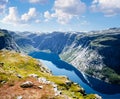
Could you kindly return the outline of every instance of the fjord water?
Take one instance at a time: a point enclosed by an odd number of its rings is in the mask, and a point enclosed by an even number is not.
[[[53,53],[37,52],[33,52],[29,54],[31,56],[38,59],[44,63],[52,72],[55,75],[62,75],[66,76],[72,81],[77,83],[82,87],[85,89],[86,93],[94,93],[99,95],[102,96],[103,99],[120,99],[120,86],[108,84],[104,82],[94,78],[90,77],[86,75],[85,75],[76,69],[76,68],[69,64],[61,60],[60,59],[58,55]]]

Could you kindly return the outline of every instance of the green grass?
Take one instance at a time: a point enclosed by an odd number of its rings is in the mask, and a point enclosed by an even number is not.
[[[40,62],[33,58],[32,58],[29,56],[14,52],[14,51],[1,50],[0,53],[0,63],[3,63],[4,65],[0,67],[0,86],[4,85],[1,83],[4,81],[8,83],[10,87],[11,86],[14,86],[14,83],[17,79],[18,81],[23,79],[23,80],[27,78],[29,74],[36,74],[40,77],[44,77],[48,80],[53,82],[57,84],[60,91],[61,89],[62,93],[63,94],[64,94],[70,97],[72,98],[70,99],[83,99],[86,97],[79,91],[82,90],[81,87],[76,84],[72,83],[70,86],[66,85],[65,81],[66,82],[68,80],[67,77],[59,76],[55,76],[49,73],[41,71],[41,67],[43,66]],[[22,76],[24,78],[21,78],[21,79],[16,76],[16,74],[18,74]],[[93,98],[95,97],[91,98],[89,99],[95,99]],[[59,97],[57,98],[59,99]]]
[[[106,41],[116,40],[117,39],[112,37],[108,37],[104,36],[106,37],[100,37],[94,40],[90,43],[91,46],[102,47],[109,47],[106,45],[100,44],[101,42]]]
[[[104,67],[102,70],[102,74],[106,77],[107,77],[110,83],[115,84],[119,84],[120,86],[120,75],[118,74],[112,69],[108,67]]]
[[[109,83],[114,84],[120,84],[120,75],[118,74],[112,69],[108,67],[103,67],[102,70],[97,70],[94,68],[90,68],[84,72],[86,72],[86,73],[92,76],[97,76],[95,74],[99,73],[99,74],[103,76],[101,76],[102,78],[100,79],[105,80],[107,79]]]

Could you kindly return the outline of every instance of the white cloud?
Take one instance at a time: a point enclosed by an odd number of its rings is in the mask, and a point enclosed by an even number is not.
[[[50,16],[49,14],[49,12],[47,12],[43,15],[46,16],[45,18],[47,18],[49,16],[54,17],[52,18],[57,18],[57,21],[62,24],[66,24],[67,23],[74,17],[79,16],[85,11],[86,7],[86,5],[82,2],[79,0],[55,0],[54,7],[53,6],[54,14],[53,12]]]
[[[51,17],[51,13],[50,15],[49,11],[45,11],[47,12],[44,12],[44,17],[48,19],[52,18]]]
[[[44,12],[45,21],[47,22],[48,20],[52,18],[51,13],[50,15],[49,11],[45,11],[47,12]]]
[[[85,25],[90,25],[90,23],[88,21],[84,20],[79,24],[83,25],[87,26]]]
[[[56,17],[58,22],[62,24],[66,24],[67,23],[72,19],[73,15],[66,13],[65,13],[61,10],[55,10],[55,13],[54,13],[50,16],[55,17]]]
[[[38,23],[42,22],[38,19],[34,21],[37,23]]]
[[[48,0],[29,0],[30,3],[38,3],[43,4],[48,2]]]
[[[33,19],[37,16],[37,13],[35,8],[30,8],[28,12],[29,13],[26,13],[21,16],[21,20],[27,22]]]
[[[0,14],[3,13],[6,7],[6,5],[8,2],[8,0],[0,0]]]
[[[19,16],[21,15],[18,14],[17,7],[10,7],[9,10],[8,15],[5,16],[2,20],[3,24],[4,23],[15,25],[20,24],[18,25],[23,25],[27,24],[31,22],[40,23],[40,21],[37,16],[37,12],[35,8],[30,8],[28,12],[23,14],[24,15]]]
[[[120,0],[93,0],[91,7],[92,11],[96,12],[100,12],[104,13],[105,16],[112,16],[116,15],[120,13]]]
[[[16,24],[20,22],[18,21],[20,21],[18,16],[17,9],[16,7],[11,7],[10,6],[8,15],[4,17],[2,21],[5,23],[12,23]]]

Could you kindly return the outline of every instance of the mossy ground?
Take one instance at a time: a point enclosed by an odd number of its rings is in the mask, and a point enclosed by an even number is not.
[[[20,82],[22,82],[28,79],[28,75],[32,74],[36,74],[40,77],[44,77],[48,80],[57,84],[58,85],[58,89],[62,91],[62,95],[60,96],[56,96],[53,98],[51,99],[62,99],[66,97],[66,96],[71,98],[69,99],[86,99],[84,98],[91,99],[95,99],[95,95],[87,95],[87,96],[83,94],[83,93],[79,91],[83,89],[78,85],[74,83],[73,83],[69,86],[64,83],[68,80],[67,77],[59,76],[54,76],[50,73],[45,70],[45,68],[41,68],[43,67],[43,64],[38,61],[37,60],[30,57],[26,55],[19,53],[17,53],[13,51],[1,50],[0,53],[0,65],[0,90],[4,89],[2,88],[9,85],[10,86],[15,86]],[[41,99],[48,99],[48,97],[43,95],[42,97],[41,95]],[[22,76],[22,78],[20,78],[17,76],[18,74]],[[53,90],[51,89],[47,89],[48,91]],[[5,87],[8,88],[5,90],[9,89],[9,87]],[[8,94],[4,94],[4,96],[6,95]],[[37,99],[39,98],[34,98]],[[42,70],[44,69],[44,71]]]

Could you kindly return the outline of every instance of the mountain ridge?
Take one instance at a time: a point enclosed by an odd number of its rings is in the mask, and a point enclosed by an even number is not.
[[[120,60],[119,50],[120,40],[119,42],[120,34],[120,28],[110,28],[110,29],[98,31],[93,31],[84,33],[78,32],[65,32],[67,33],[61,32],[55,32],[48,34],[43,33],[38,35],[39,34],[30,33],[29,35],[18,37],[20,38],[15,39],[16,43],[23,49],[27,48],[32,50],[35,51],[43,51],[52,52],[60,55],[61,58],[65,61],[71,64],[77,68],[81,71],[89,75],[94,77],[105,81],[106,82],[112,83],[115,84],[119,84],[120,79],[120,75],[119,69],[120,71],[119,63],[120,65],[119,58]],[[111,74],[111,75],[103,72],[107,71],[108,69]],[[21,35],[19,34],[18,34],[19,36]]]
[[[0,47],[0,51],[2,49],[15,50],[15,51],[20,52],[20,50],[18,46],[15,42],[13,38],[8,32],[9,31],[0,29],[0,44],[1,42]]]

